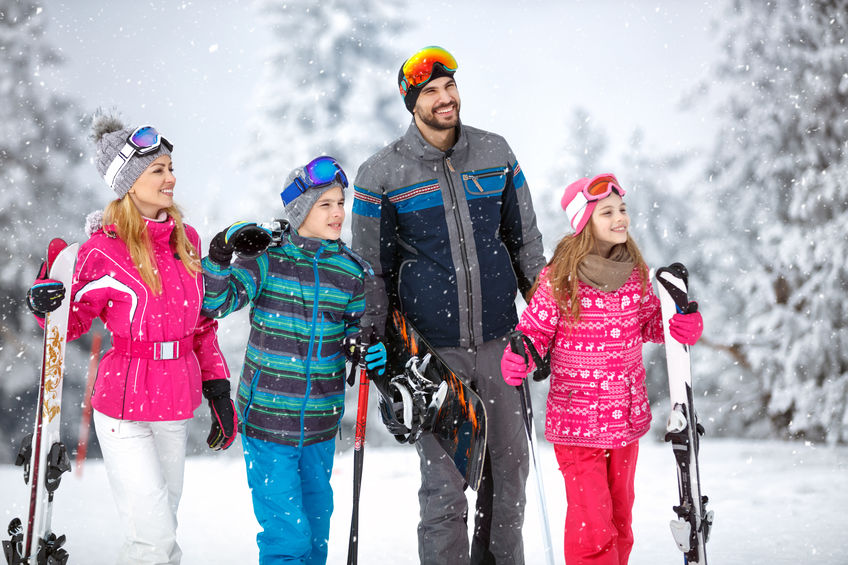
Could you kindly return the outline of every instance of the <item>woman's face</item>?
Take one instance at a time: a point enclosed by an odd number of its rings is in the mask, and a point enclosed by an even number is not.
[[[613,191],[610,195],[598,202],[591,216],[591,226],[600,254],[605,257],[609,256],[613,246],[627,242],[630,220],[623,198]]]
[[[176,180],[173,171],[172,161],[170,155],[162,155],[150,164],[136,181],[130,189],[128,194],[143,217],[156,219],[160,211],[173,205],[173,193]]]

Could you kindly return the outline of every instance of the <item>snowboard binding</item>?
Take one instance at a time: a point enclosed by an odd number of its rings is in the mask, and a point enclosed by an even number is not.
[[[422,361],[415,355],[407,361],[404,373],[393,377],[380,392],[379,407],[381,418],[386,427],[399,443],[415,443],[424,431],[432,431],[435,419],[447,394],[447,382],[435,383],[423,376],[432,354],[427,353]]]

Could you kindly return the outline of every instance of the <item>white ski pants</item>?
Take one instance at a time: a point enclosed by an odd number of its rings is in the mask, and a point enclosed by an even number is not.
[[[176,540],[177,510],[182,490],[188,425],[188,420],[148,422],[117,420],[94,410],[95,428],[103,456],[109,482],[118,512],[125,529],[125,539],[116,563],[123,565],[179,564],[182,553]]]

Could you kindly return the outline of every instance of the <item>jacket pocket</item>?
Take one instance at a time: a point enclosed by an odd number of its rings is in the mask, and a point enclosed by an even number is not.
[[[464,187],[467,194],[471,197],[485,195],[490,195],[502,192],[506,184],[507,176],[509,169],[506,167],[498,167],[466,172],[461,175]]]
[[[261,369],[257,369],[254,373],[250,380],[250,384],[247,393],[244,406],[240,414],[242,423],[246,426],[247,424],[254,397],[259,381],[261,374]]]
[[[331,311],[321,311],[317,339],[317,347],[315,351],[316,358],[322,361],[329,361],[337,358],[342,355],[342,342],[344,338],[344,323],[342,314]],[[340,334],[339,339],[328,339],[327,334]]]

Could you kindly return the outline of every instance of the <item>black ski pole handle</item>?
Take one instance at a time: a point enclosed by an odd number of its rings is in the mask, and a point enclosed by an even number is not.
[[[532,341],[525,335],[518,330],[514,330],[509,333],[510,345],[513,352],[521,355],[527,365],[528,361],[527,352],[528,349],[535,365],[532,375],[533,381],[541,381],[546,379],[550,374],[550,368],[543,358],[541,357]]]

